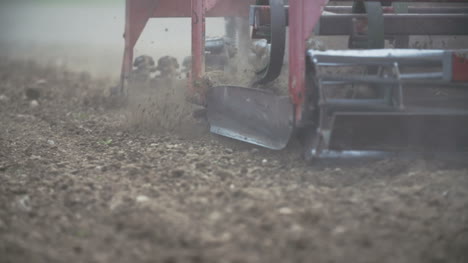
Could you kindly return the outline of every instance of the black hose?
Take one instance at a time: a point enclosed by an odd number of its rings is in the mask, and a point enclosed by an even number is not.
[[[253,85],[262,85],[270,82],[276,79],[280,75],[284,60],[285,53],[286,39],[286,12],[284,4],[284,0],[270,0],[271,30],[271,43],[269,61],[268,65],[263,69],[257,72],[258,79],[254,81]]]

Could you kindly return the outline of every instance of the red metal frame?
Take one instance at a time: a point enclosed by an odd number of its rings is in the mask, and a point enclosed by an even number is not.
[[[456,82],[468,82],[468,53],[457,53],[455,52],[452,56],[452,80]]]
[[[218,17],[235,16],[248,17],[249,13],[249,7],[255,0],[239,0],[235,1],[219,0],[130,0],[126,0],[126,17],[124,38],[125,40],[125,46],[121,73],[123,85],[132,69],[133,57],[133,50],[145,26],[150,18],[177,17],[191,17],[192,21],[192,54],[193,58],[192,69],[192,84],[203,75],[204,69],[205,17]],[[195,91],[197,85],[190,85],[192,91]]]
[[[205,17],[228,16],[240,16],[247,17],[249,12],[249,5],[254,4],[254,0],[238,0],[234,1],[228,0],[170,0],[166,1],[144,0],[126,0],[125,48],[122,69],[122,81],[125,81],[132,69],[133,55],[133,49],[148,20],[153,17],[192,17],[192,68],[190,86],[191,95],[200,94],[198,103],[203,103],[203,85],[196,85],[197,81],[201,78],[204,72]],[[305,89],[305,63],[306,41],[320,17],[322,11],[328,0],[295,0],[290,2],[289,26],[289,43],[295,43],[289,45],[289,62],[290,66],[289,87],[291,99],[296,108],[296,123],[300,123],[302,117]]]
[[[247,17],[249,13],[249,6],[254,4],[255,0],[135,0],[126,0],[125,48],[122,69],[122,82],[124,83],[132,69],[133,55],[133,49],[143,29],[150,18],[155,17],[192,17],[192,70],[189,88],[191,95],[197,103],[204,104],[204,92],[203,85],[197,85],[197,81],[204,75],[205,17],[219,17],[238,16]],[[295,119],[296,125],[301,125],[303,117],[306,85],[305,81],[306,67],[306,42],[320,18],[322,11],[329,0],[290,0],[289,6],[289,93],[295,108]],[[466,80],[466,61],[458,64],[454,69],[454,80]],[[467,2],[468,0],[407,0],[404,2]],[[398,2],[402,0],[379,0],[385,2]],[[387,11],[391,11],[391,7],[387,7]]]
[[[203,85],[195,83],[203,76],[205,68],[204,57],[205,43],[206,15],[205,0],[191,0],[192,18],[192,65],[189,84],[190,94],[193,98],[191,99],[200,104],[204,104],[204,96],[201,95],[205,93],[204,92]]]
[[[289,92],[293,103],[295,107],[295,120],[297,125],[301,125],[305,95],[305,83],[306,65],[305,61],[306,55],[306,40],[310,37],[315,26],[319,20],[323,9],[329,0],[317,0],[313,1],[305,0],[295,0],[289,2]]]

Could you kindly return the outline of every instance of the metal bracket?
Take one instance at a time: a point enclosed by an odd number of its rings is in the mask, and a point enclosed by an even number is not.
[[[367,14],[367,24],[362,22],[364,21],[354,20],[353,27],[353,33],[350,37],[349,42],[349,48],[368,49],[379,49],[384,48],[385,44],[384,35],[384,21],[382,8],[382,4],[379,2],[365,2],[361,0],[356,0],[353,5],[352,12],[356,14]],[[364,36],[361,34],[363,30],[367,32],[367,37],[363,38]],[[360,27],[367,27],[367,30],[365,30]]]

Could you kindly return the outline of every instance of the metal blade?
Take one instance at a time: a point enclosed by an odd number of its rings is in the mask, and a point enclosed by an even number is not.
[[[282,149],[286,146],[293,131],[293,108],[288,96],[277,96],[267,91],[256,89],[234,86],[219,86],[210,88],[207,94],[207,115],[211,132],[224,136],[276,150]]]

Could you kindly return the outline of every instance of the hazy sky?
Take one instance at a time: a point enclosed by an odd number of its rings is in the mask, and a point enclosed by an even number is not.
[[[124,41],[123,37],[125,17],[125,0],[119,0],[4,0],[0,0],[0,47],[0,55],[20,54],[24,57],[30,55],[37,58],[38,49],[41,56],[44,50],[48,49],[56,56],[64,53],[68,57],[78,53],[90,63],[99,63],[104,59],[96,57],[95,53],[109,54],[113,52],[114,64],[120,64]],[[160,18],[158,19],[151,19],[137,44],[135,51],[135,55],[144,54],[152,55],[156,58],[165,55],[172,55],[180,59],[190,54],[190,44],[191,24],[189,18],[182,19],[170,18]],[[207,19],[207,36],[219,36],[224,34],[224,19]],[[116,72],[120,65],[112,65],[116,68],[111,70]],[[82,51],[91,49],[94,53]]]
[[[0,0],[0,4],[13,5],[33,4],[36,5],[88,5],[86,6],[95,5],[120,5],[125,3],[125,0]]]

